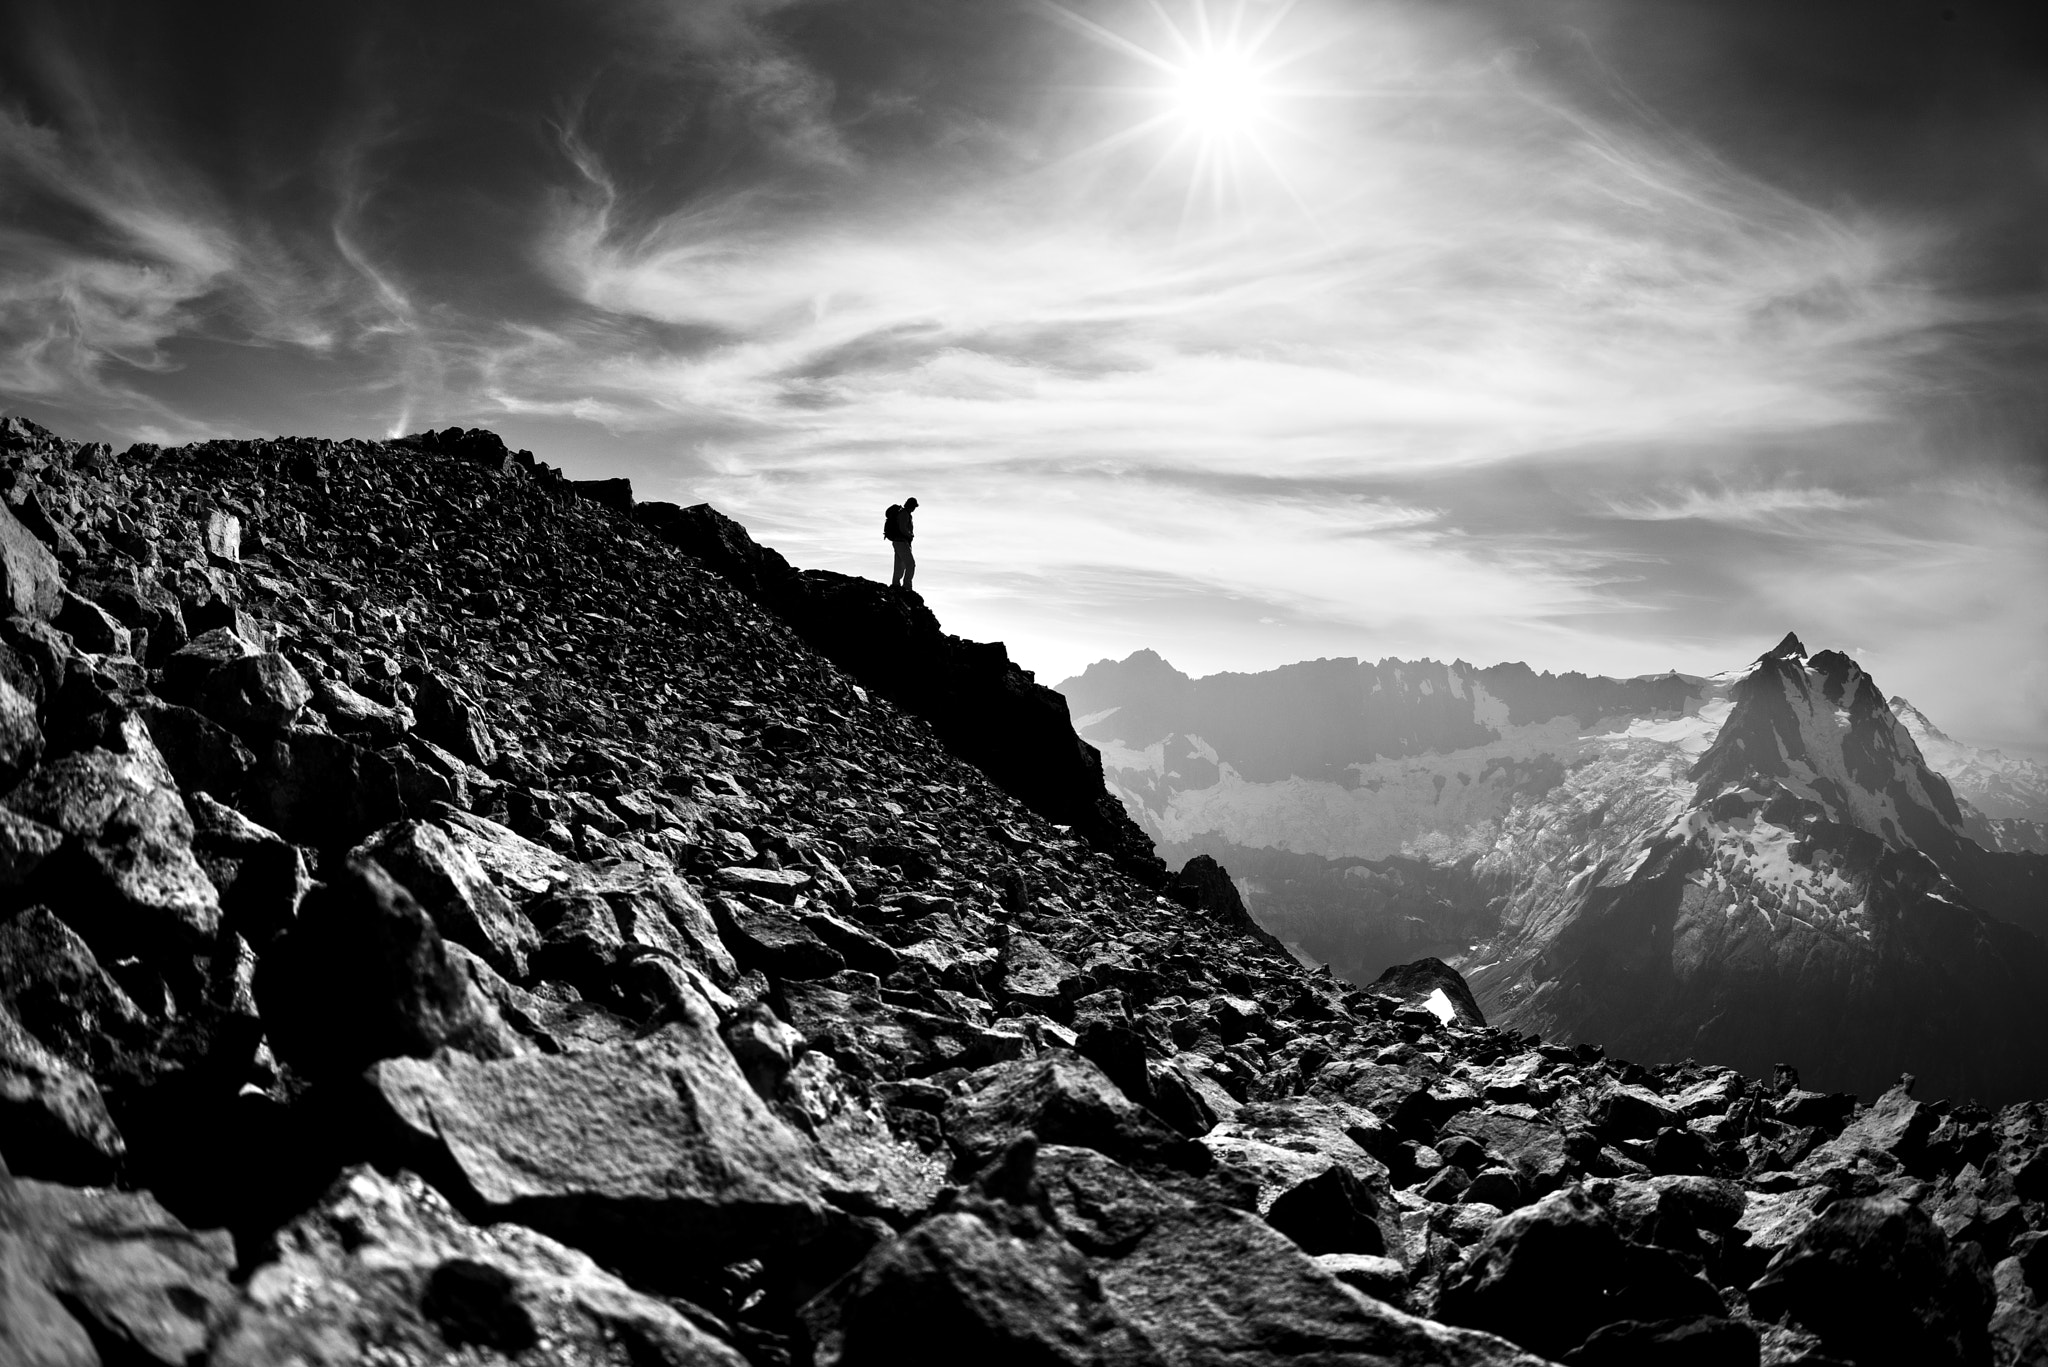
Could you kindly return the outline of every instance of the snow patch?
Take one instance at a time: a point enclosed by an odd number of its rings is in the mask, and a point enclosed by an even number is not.
[[[1443,989],[1440,987],[1433,990],[1429,997],[1422,1005],[1437,1016],[1440,1021],[1446,1024],[1451,1023],[1456,1014],[1454,1006]]]
[[[1602,736],[1602,740],[1643,740],[1674,746],[1687,755],[1697,757],[1712,746],[1733,707],[1733,703],[1724,697],[1707,702],[1691,715],[1675,718],[1640,718],[1633,720],[1625,730]]]
[[[1107,720],[1121,710],[1120,705],[1075,718],[1072,724],[1077,732],[1083,732]]]
[[[1510,708],[1504,701],[1490,695],[1481,682],[1475,679],[1472,684],[1473,720],[1480,725],[1496,729],[1506,729],[1510,724]]]

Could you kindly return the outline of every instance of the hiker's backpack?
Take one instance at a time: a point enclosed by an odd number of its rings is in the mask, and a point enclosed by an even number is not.
[[[898,520],[902,510],[902,505],[892,505],[886,510],[883,534],[884,539],[891,540],[895,539],[898,526]]]

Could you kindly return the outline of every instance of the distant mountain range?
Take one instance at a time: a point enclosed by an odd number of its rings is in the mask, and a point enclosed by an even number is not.
[[[2032,762],[1959,745],[1837,651],[1811,654],[1790,635],[1747,668],[1708,678],[1671,674],[1625,680],[1458,662],[1321,660],[1264,672],[1189,679],[1151,651],[1096,665],[1062,685],[1082,735],[1103,750],[1106,781],[1171,862],[1206,852],[1234,871],[1257,918],[1302,954],[1362,983],[1390,965],[1433,953],[1462,969],[1492,1022],[1660,1061],[1694,1056],[1764,1074],[1779,1059],[1800,1057],[1811,1082],[1872,1095],[1908,1069],[1932,1092],[2002,1099],[2042,1090],[2048,1075],[2048,776]]]

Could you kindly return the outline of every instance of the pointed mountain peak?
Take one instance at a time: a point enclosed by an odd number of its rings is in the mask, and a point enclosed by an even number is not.
[[[1911,732],[1938,740],[1952,743],[1952,738],[1938,728],[1926,714],[1901,695],[1895,695],[1888,700],[1891,710]]]
[[[1758,657],[1759,661],[1769,659],[1799,658],[1804,659],[1807,655],[1806,649],[1794,632],[1788,632],[1778,645]]]

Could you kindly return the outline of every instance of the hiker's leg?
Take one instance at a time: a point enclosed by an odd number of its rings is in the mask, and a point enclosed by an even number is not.
[[[904,565],[903,578],[903,587],[906,592],[912,591],[912,586],[916,565],[910,542],[900,543]]]
[[[902,587],[905,576],[906,563],[909,559],[909,544],[899,540],[892,542],[893,554],[893,567],[891,589]]]

